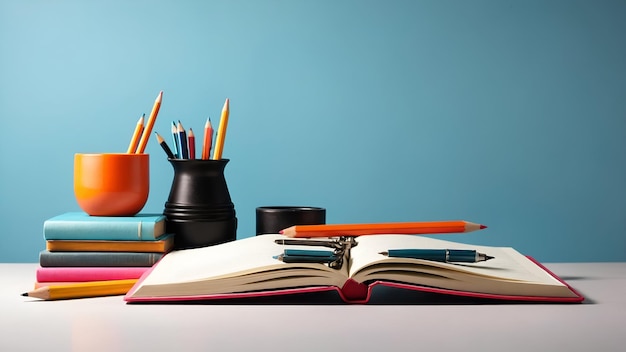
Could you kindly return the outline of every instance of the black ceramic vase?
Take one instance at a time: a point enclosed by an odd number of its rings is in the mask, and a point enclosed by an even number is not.
[[[169,159],[174,169],[174,176],[169,196],[165,206],[164,214],[166,218],[166,232],[175,234],[175,249],[202,247],[236,240],[237,219],[234,206],[231,200],[224,174],[225,167],[229,160]]]

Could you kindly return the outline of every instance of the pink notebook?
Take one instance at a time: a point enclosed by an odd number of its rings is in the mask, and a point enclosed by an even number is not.
[[[39,282],[73,282],[96,281],[114,280],[137,279],[147,272],[150,267],[39,267],[36,272],[36,280]]]

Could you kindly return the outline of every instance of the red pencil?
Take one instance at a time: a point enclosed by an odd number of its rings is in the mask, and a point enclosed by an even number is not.
[[[204,135],[202,151],[202,158],[203,160],[207,160],[209,159],[209,155],[212,145],[213,130],[210,119],[209,117],[206,121],[204,129]]]
[[[192,128],[189,128],[188,137],[188,145],[189,159],[195,159],[195,136],[193,132]]]

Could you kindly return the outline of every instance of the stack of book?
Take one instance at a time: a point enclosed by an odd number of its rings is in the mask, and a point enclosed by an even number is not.
[[[82,212],[67,212],[44,221],[43,232],[47,247],[39,253],[39,266],[36,273],[35,288],[52,285],[84,282],[137,279],[168,252],[174,247],[174,235],[165,233],[165,217],[161,214],[139,214],[128,217],[115,217],[91,216]]]

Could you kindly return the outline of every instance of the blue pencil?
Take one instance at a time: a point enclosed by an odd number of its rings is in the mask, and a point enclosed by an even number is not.
[[[186,132],[182,125],[182,124],[179,120],[178,123],[177,130],[178,136],[179,148],[180,158],[183,159],[189,159],[187,140]]]

